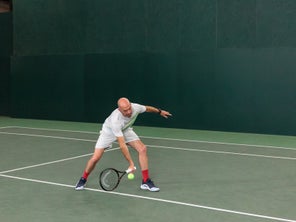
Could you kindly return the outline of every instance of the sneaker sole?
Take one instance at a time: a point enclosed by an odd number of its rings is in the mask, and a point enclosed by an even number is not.
[[[148,187],[150,186],[148,186],[144,184],[145,185],[141,185],[140,188],[143,190],[148,190],[152,192],[158,192],[160,189],[156,187],[150,188]]]
[[[78,191],[84,190],[84,187],[75,187],[75,190]]]

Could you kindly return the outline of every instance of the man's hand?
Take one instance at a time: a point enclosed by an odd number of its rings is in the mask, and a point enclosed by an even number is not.
[[[167,117],[172,116],[172,114],[167,111],[163,110],[160,110],[160,115],[165,118],[169,118]]]

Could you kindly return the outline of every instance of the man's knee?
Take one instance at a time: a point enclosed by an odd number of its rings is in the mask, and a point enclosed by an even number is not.
[[[141,153],[146,153],[147,152],[147,148],[145,144],[143,144],[138,148],[138,152]]]
[[[93,155],[90,160],[94,163],[96,164],[100,159],[102,157],[104,150],[102,149],[96,150],[98,149],[96,149]]]

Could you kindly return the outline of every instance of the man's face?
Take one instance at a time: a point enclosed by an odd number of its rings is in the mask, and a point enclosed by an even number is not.
[[[132,110],[130,102],[129,104],[125,106],[119,107],[119,111],[121,112],[123,116],[127,117],[131,117],[132,113]]]

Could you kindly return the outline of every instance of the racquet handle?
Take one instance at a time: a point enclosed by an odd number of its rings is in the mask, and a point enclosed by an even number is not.
[[[128,169],[127,168],[126,173],[129,173],[133,171],[132,169]],[[134,167],[134,170],[136,170],[136,167]]]

